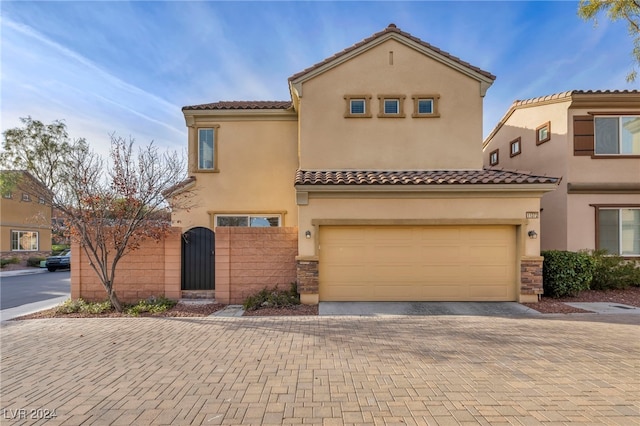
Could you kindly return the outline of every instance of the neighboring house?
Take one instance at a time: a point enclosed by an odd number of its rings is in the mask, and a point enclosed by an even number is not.
[[[6,171],[0,171],[3,182],[0,203],[0,255],[3,259],[14,257],[24,259],[33,256],[42,256],[49,255],[51,251],[51,207],[50,200],[41,195],[47,192],[39,181],[29,173],[25,171]],[[11,184],[5,185],[6,182],[12,182]]]
[[[539,206],[541,195],[555,189],[560,179],[524,173],[483,169],[482,146],[483,97],[496,77],[408,34],[391,24],[384,30],[289,78],[291,101],[221,102],[183,107],[188,132],[190,178],[167,194],[171,199],[191,191],[199,200],[193,208],[174,211],[173,222],[184,231],[183,246],[195,240],[195,233],[221,232],[226,227],[292,227],[297,237],[297,281],[302,303],[313,304],[323,301],[536,301],[542,292],[542,260],[539,249]],[[215,255],[227,259],[251,253],[251,242],[242,249],[220,249],[216,236]],[[214,253],[210,246],[202,245],[202,253]],[[190,272],[183,259],[183,275]]]
[[[562,177],[559,189],[543,196],[541,205],[541,246],[543,250],[553,249],[576,251],[583,249],[602,249],[627,257],[640,257],[640,91],[579,91],[575,90],[528,100],[515,101],[485,141],[483,147],[485,165],[507,169],[527,170]]]

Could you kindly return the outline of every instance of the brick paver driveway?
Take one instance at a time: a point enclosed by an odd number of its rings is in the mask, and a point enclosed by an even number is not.
[[[55,419],[40,424],[90,425],[199,424],[395,424],[399,425],[506,424],[522,425],[579,423],[632,425],[639,423],[640,379],[640,330],[633,317],[593,316],[566,316],[557,318],[425,317],[186,318],[170,319],[55,319],[2,323],[1,334],[1,424],[31,424],[55,410]]]

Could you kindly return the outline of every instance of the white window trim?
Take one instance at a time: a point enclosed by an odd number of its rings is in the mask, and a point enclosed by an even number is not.
[[[640,153],[622,153],[622,120],[625,118],[640,118],[640,115],[626,114],[621,115],[594,115],[593,128],[594,155],[601,156],[639,156]],[[598,147],[597,133],[596,128],[596,120],[599,118],[617,118],[618,122],[618,145],[617,143],[618,153],[601,153],[597,151]]]
[[[39,233],[38,231],[16,230],[11,230],[11,251],[16,252],[28,252],[39,251]],[[18,248],[14,249],[13,246],[14,239],[13,237],[14,233],[18,233],[18,242],[20,239],[20,234],[27,233],[35,233],[36,241],[36,248],[34,249],[22,249]]]
[[[218,149],[219,131],[220,125],[209,125],[196,128],[195,140],[196,162],[195,166],[197,172],[218,172]],[[213,163],[212,168],[201,168],[200,165],[201,161],[200,154],[200,130],[213,130]]]
[[[405,118],[404,107],[404,101],[406,97],[403,95],[391,94],[389,95],[378,95],[379,103],[379,112],[377,116],[379,118]],[[385,113],[385,106],[387,101],[395,101],[397,104],[397,113]]]

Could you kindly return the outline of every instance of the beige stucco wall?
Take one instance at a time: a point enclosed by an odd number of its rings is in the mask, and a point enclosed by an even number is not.
[[[541,193],[507,197],[501,193],[477,194],[468,194],[421,194],[420,198],[409,198],[396,194],[378,194],[371,198],[359,198],[355,193],[340,197],[322,198],[314,198],[313,194],[309,194],[309,204],[299,206],[299,255],[303,257],[317,256],[317,246],[318,228],[313,226],[319,220],[354,220],[353,224],[420,224],[424,225],[453,224],[509,224],[520,227],[517,242],[519,246],[519,256],[539,256],[539,239],[523,238],[530,229],[540,234],[539,219],[526,219],[526,211],[538,212]],[[308,229],[312,234],[310,239],[305,238],[305,234]]]
[[[252,119],[241,119],[230,117],[198,116],[189,128],[189,140],[190,174],[196,177],[196,184],[193,190],[195,195],[188,203],[196,203],[187,210],[175,210],[173,216],[174,226],[179,226],[186,230],[196,226],[212,227],[211,213],[283,213],[283,226],[297,226],[297,216],[293,186],[297,163],[297,123],[294,115],[287,117],[270,120]],[[197,128],[217,125],[217,163],[219,172],[196,172],[195,167],[197,156]]]
[[[305,170],[328,169],[402,170],[421,169],[478,169],[482,167],[481,147],[482,133],[482,100],[479,82],[395,40],[387,41],[303,83],[299,108],[300,116],[300,167]],[[439,94],[439,118],[412,118],[413,108],[412,95]],[[344,95],[370,95],[372,118],[345,118],[346,104]],[[378,95],[403,95],[405,118],[378,118],[379,106]],[[390,64],[390,52],[393,52],[393,64]]]
[[[39,204],[37,197],[31,196],[32,201],[26,202],[21,201],[22,191],[16,191],[11,199],[0,198],[0,251],[5,252],[11,250],[11,230],[38,232],[39,247],[39,251],[51,251],[51,205]]]
[[[490,165],[489,156],[494,150],[499,149],[499,163],[496,167],[505,169],[526,171],[563,178],[557,190],[545,194],[541,201],[541,249],[567,249],[567,195],[566,191],[568,167],[567,158],[573,155],[572,134],[568,124],[567,111],[570,101],[566,101],[521,108],[514,111],[495,135],[489,139],[483,150],[483,160],[485,167]],[[551,140],[536,146],[536,128],[550,121],[551,131]],[[510,157],[510,142],[521,137],[521,154]]]

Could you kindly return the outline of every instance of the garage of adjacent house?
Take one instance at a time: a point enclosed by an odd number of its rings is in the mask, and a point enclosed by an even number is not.
[[[507,225],[477,226],[463,225],[457,226],[320,226],[319,255],[319,301],[517,301],[516,282],[516,227]]]

